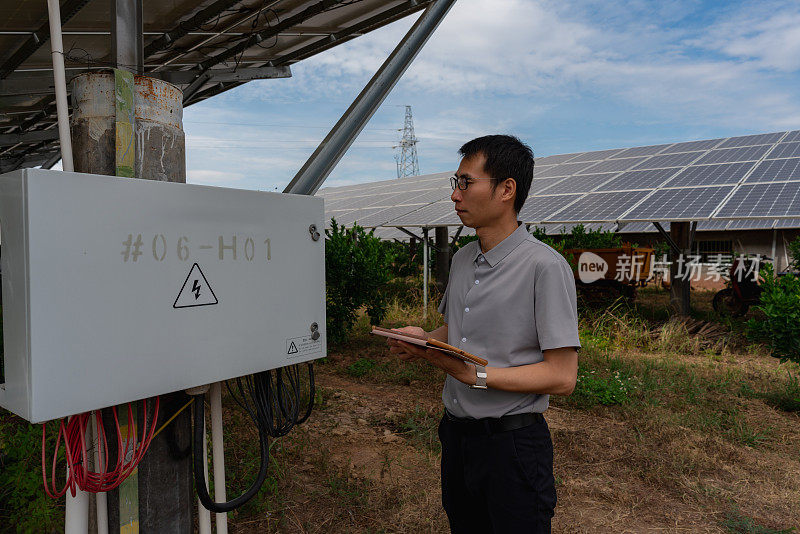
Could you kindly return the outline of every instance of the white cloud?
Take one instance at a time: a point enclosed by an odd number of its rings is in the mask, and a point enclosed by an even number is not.
[[[785,72],[791,72],[800,69],[800,5],[794,2],[790,4],[771,4],[761,3],[749,6],[722,20],[710,29],[707,35],[696,40],[697,44],[722,53],[737,60],[754,62],[758,67]]]
[[[695,1],[674,1],[656,5],[639,1],[618,4],[603,2],[567,2],[516,0],[464,0],[458,2],[399,83],[403,90],[441,98],[464,99],[510,95],[528,97],[533,105],[542,101],[567,100],[591,94],[645,108],[656,117],[704,123],[721,121],[730,126],[746,124],[748,128],[767,129],[779,127],[800,112],[795,87],[783,88],[761,69],[796,70],[800,65],[800,15],[795,7],[787,12],[771,13],[757,4],[748,11],[723,18],[704,28],[692,20],[699,7]],[[413,22],[408,19],[315,57],[295,67],[296,89],[301,99],[315,95],[339,99],[357,93]],[[258,87],[262,97],[269,99],[281,91],[278,84]],[[723,52],[727,57],[706,57],[709,50]],[[758,14],[762,19],[746,20]]]

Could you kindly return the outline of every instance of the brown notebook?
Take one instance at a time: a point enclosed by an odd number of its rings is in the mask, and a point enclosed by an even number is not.
[[[409,343],[430,348],[433,348],[449,355],[474,364],[482,366],[489,365],[487,360],[474,355],[448,344],[434,339],[401,332],[394,330],[373,326],[371,333],[377,335],[399,340]]]

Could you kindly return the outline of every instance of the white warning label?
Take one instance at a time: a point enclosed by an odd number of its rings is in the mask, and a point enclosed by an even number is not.
[[[317,353],[322,354],[322,346],[321,337],[316,340],[312,339],[311,335],[307,336],[304,336],[286,339],[286,358],[289,359],[299,358],[308,355]]]

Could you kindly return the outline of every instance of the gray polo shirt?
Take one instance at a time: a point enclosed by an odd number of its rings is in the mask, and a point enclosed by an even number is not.
[[[578,325],[575,282],[570,265],[560,254],[528,233],[524,225],[520,225],[513,233],[485,254],[481,252],[478,241],[471,242],[459,250],[453,257],[448,285],[439,308],[448,326],[448,343],[485,358],[492,367],[514,367],[543,361],[542,350],[565,347],[580,347]],[[474,418],[493,417],[530,412],[545,412],[549,403],[549,395],[519,393],[496,390],[474,390],[448,375],[442,393],[443,404],[454,416]]]

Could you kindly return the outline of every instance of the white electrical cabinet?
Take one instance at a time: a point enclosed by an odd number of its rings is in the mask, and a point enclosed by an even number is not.
[[[25,169],[0,176],[0,210],[4,361],[4,383],[0,388],[0,405],[34,423],[320,358],[326,354],[323,202],[320,198],[54,171]]]

